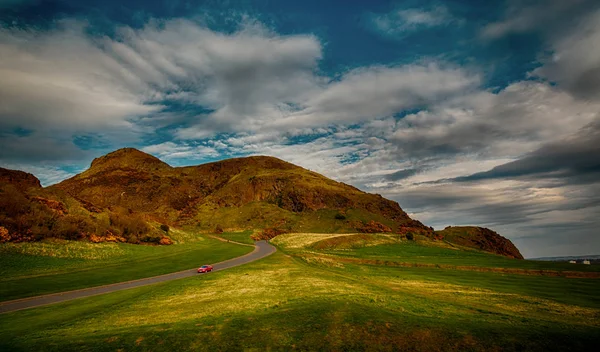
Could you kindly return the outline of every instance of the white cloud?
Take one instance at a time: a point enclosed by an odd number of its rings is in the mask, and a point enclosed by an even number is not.
[[[125,69],[116,59],[109,56],[83,35],[81,24],[72,22],[64,22],[61,28],[49,33],[14,29],[0,29],[0,54],[3,58],[0,62],[0,115],[2,119],[0,125],[32,127],[42,129],[63,130],[92,129],[102,126],[127,127],[126,118],[134,116],[148,114],[159,109],[159,106],[143,104],[154,94],[145,83]]]
[[[452,16],[446,7],[442,6],[437,6],[430,10],[414,8],[396,10],[386,14],[373,16],[372,20],[377,30],[389,35],[396,35],[421,29],[445,25],[449,24],[458,20]]]
[[[384,118],[403,110],[427,105],[450,98],[458,94],[464,94],[474,89],[480,82],[479,76],[464,69],[449,67],[436,63],[419,64],[392,67],[385,67],[381,66],[356,69],[346,74],[337,82],[332,82],[319,94],[306,101],[304,109],[292,113],[276,122],[275,127],[298,127],[333,124],[339,123],[344,124],[368,121],[377,118]]]
[[[216,33],[194,22],[183,20],[173,20],[159,23],[153,21],[139,31],[126,27],[119,28],[117,39],[91,37],[85,33],[85,23],[65,21],[57,29],[47,32],[32,30],[0,29],[0,55],[4,58],[0,63],[0,114],[3,127],[25,126],[68,133],[111,128],[130,129],[132,119],[158,114],[166,99],[198,105],[216,111],[203,119],[209,130],[237,127],[241,121],[277,117],[285,108],[282,102],[295,102],[305,100],[321,79],[313,73],[321,53],[321,46],[317,39],[310,35],[280,36],[259,25],[248,23],[232,34]],[[185,138],[198,134],[193,129],[180,132]]]
[[[194,160],[201,160],[219,156],[220,154],[215,148],[204,145],[197,145],[184,143],[178,144],[171,142],[164,142],[164,143],[147,146],[141,149],[147,153],[152,154],[157,157],[164,160],[175,160],[179,159]]]

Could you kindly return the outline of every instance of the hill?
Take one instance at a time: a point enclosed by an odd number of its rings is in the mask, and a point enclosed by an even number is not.
[[[487,228],[468,226],[450,226],[440,231],[436,231],[436,234],[441,235],[446,242],[462,246],[476,249],[517,259],[524,259],[519,251],[510,240]]]
[[[56,237],[71,239],[89,238],[94,241],[147,242],[168,244],[172,241],[167,237],[169,226],[190,228],[196,231],[212,232],[253,230],[256,238],[271,238],[279,234],[291,232],[361,233],[395,233],[405,238],[436,239],[434,230],[409,217],[396,202],[384,198],[380,195],[366,193],[352,186],[332,180],[314,172],[273,157],[257,156],[230,159],[196,166],[172,167],[155,157],[132,148],[124,148],[93,160],[89,169],[56,185],[43,189],[33,175],[5,169],[0,173],[0,190],[7,195],[0,206],[0,223],[8,232],[8,240],[26,240]],[[509,248],[506,243],[492,239],[484,243]],[[513,252],[499,249],[497,253],[517,257]],[[484,245],[478,249],[489,251]]]
[[[365,193],[353,187],[327,178],[321,175],[273,157],[257,156],[232,159],[195,166],[174,168],[151,156],[128,147],[94,160],[87,171],[49,188],[62,191],[75,198],[83,200],[103,209],[121,207],[155,220],[177,226],[190,226],[209,231],[218,227],[233,230],[273,228],[280,232],[316,229],[331,232],[366,231],[393,231],[402,226],[428,230],[425,226],[409,217],[397,203],[376,195]]]

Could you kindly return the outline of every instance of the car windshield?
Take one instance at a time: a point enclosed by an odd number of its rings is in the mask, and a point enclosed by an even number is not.
[[[200,268],[207,268],[210,266],[206,265],[204,265]]]

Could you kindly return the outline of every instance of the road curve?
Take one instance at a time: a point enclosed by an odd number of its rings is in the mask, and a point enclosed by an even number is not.
[[[119,291],[127,289],[149,285],[199,275],[196,268],[152,277],[118,283],[59,293],[45,295],[21,299],[3,302],[0,302],[0,314],[25,309],[37,307],[71,300],[86,297]],[[213,264],[213,271],[218,271],[249,263],[268,256],[276,251],[276,248],[265,241],[256,241],[254,251],[245,255],[236,258]],[[198,263],[200,265],[206,263]]]

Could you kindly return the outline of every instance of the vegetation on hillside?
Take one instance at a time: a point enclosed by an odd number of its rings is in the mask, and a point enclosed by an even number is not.
[[[346,184],[329,179],[316,173],[275,158],[259,156],[232,159],[189,167],[172,167],[155,157],[131,148],[124,148],[93,160],[89,169],[67,180],[44,189],[33,175],[5,169],[0,169],[0,241],[33,241],[51,237],[71,240],[84,239],[94,242],[114,242],[166,244],[174,243],[168,231],[172,228],[182,228],[209,233],[252,231],[252,240],[270,239],[282,234],[298,232],[333,233],[390,233],[404,239],[426,238],[435,241],[443,241],[464,247],[472,247],[516,258],[523,258],[513,244],[490,230],[477,228],[463,228],[460,236],[454,229],[438,232],[409,217],[396,202],[388,200],[377,194],[368,194]]]

